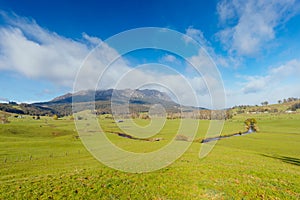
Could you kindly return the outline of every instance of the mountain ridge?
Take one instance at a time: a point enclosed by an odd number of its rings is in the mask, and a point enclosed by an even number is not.
[[[69,93],[56,97],[49,101],[43,102],[38,102],[30,104],[8,105],[2,105],[3,109],[0,110],[7,110],[17,114],[44,115],[53,115],[55,114],[61,116],[72,115],[73,111],[73,104],[76,105],[76,111],[87,109],[87,105],[91,105],[91,102],[94,102],[95,108],[95,112],[99,114],[108,114],[112,113],[111,107],[113,103],[123,109],[128,106],[131,113],[135,113],[148,112],[151,106],[158,104],[162,105],[166,111],[166,112],[171,113],[186,112],[206,109],[201,107],[185,106],[181,105],[175,102],[169,97],[167,93],[152,89],[125,89],[121,90],[111,89],[105,90],[84,90],[73,93]],[[16,105],[19,109],[15,109]]]
[[[71,102],[77,103],[81,102],[102,101],[107,101],[114,100],[121,101],[125,103],[127,99],[128,100],[144,100],[145,102],[143,103],[152,103],[156,101],[163,101],[172,103],[176,104],[166,93],[151,89],[145,89],[141,90],[137,89],[133,90],[134,89],[125,89],[121,90],[113,89],[109,89],[105,90],[95,90],[97,91],[89,90],[83,90],[73,93],[69,93],[56,97],[53,99],[47,102],[39,102],[34,104],[44,104],[69,103],[73,103]]]
[[[59,114],[68,115],[72,114],[72,104],[76,104],[76,109],[83,110],[85,109],[86,105],[92,103],[90,102],[95,102],[95,109],[97,113],[103,114],[107,113],[111,113],[111,105],[114,104],[123,107],[129,106],[130,112],[148,112],[151,106],[157,104],[161,104],[165,108],[167,112],[171,112],[173,113],[180,112],[181,108],[181,105],[175,102],[165,93],[157,90],[149,89],[125,89],[121,90],[113,89],[108,89],[106,90],[84,90],[73,93],[69,93],[56,97],[49,101],[45,102],[39,102],[32,104],[39,107],[50,108]],[[191,109],[190,107],[187,108]]]

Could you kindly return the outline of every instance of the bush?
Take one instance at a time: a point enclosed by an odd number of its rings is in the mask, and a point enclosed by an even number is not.
[[[2,124],[6,124],[11,122],[9,120],[4,118],[0,118],[0,123]]]
[[[142,114],[140,114],[139,118],[142,119],[146,120],[150,119],[149,115],[144,113]]]
[[[77,120],[83,120],[83,117],[81,116],[77,116]]]
[[[250,129],[254,131],[258,131],[258,128],[256,124],[257,124],[257,122],[255,118],[248,118],[248,119],[244,121],[244,123],[246,126],[247,131],[251,130]]]
[[[291,110],[294,111],[295,111],[300,108],[300,103],[295,103],[297,104],[292,105]]]
[[[0,113],[0,123],[3,124],[10,123],[10,120],[9,122],[8,117],[11,115],[4,113]]]

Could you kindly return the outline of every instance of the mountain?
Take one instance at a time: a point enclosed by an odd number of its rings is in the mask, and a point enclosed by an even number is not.
[[[109,89],[107,90],[99,90],[95,91],[91,90],[85,90],[74,93],[74,94],[70,93],[57,97],[52,100],[48,102],[40,103],[43,104],[53,104],[70,103],[74,102],[75,103],[83,102],[100,101],[114,101],[122,103],[131,102],[129,103],[144,104],[152,104],[165,102],[174,103],[170,97],[165,93],[155,90],[146,89],[142,90],[134,90],[130,89],[120,90]]]
[[[95,102],[95,111],[99,114],[112,113],[111,107],[113,103],[119,109],[128,112],[128,106],[130,113],[148,112],[151,107],[157,104],[159,104],[163,106],[167,113],[187,112],[205,109],[203,108],[198,108],[190,106],[182,106],[172,100],[166,93],[155,90],[147,89],[140,90],[126,89],[123,90],[109,89],[107,90],[99,90],[95,91],[89,90],[84,90],[74,93],[68,93],[53,99],[47,102],[41,102],[30,104],[17,104],[14,102],[0,104],[0,110],[18,114],[41,115],[53,115],[55,114],[60,116],[71,115],[73,112],[72,104],[76,104],[76,111],[84,110],[91,105],[91,102]]]
[[[90,102],[95,102],[95,110],[99,113],[111,113],[111,107],[112,103],[119,106],[120,109],[123,109],[129,105],[130,112],[147,112],[151,106],[157,104],[161,104],[165,108],[167,112],[171,112],[175,113],[180,111],[180,105],[172,100],[166,93],[155,90],[148,89],[140,90],[125,89],[123,90],[110,89],[106,90],[99,90],[95,91],[89,90],[85,90],[74,93],[69,93],[55,98],[50,101],[46,102],[41,102],[32,104],[32,105],[43,108],[52,110],[60,115],[70,115],[72,112],[72,103],[76,104],[76,108],[83,111],[86,107],[86,105],[90,105]]]

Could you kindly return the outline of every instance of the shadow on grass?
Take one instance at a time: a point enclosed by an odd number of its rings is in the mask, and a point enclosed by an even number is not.
[[[262,156],[271,158],[281,160],[283,162],[291,164],[298,166],[300,166],[300,159],[291,157],[283,156],[273,156],[262,154]]]

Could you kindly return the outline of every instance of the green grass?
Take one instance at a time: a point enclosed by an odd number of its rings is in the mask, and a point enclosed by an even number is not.
[[[201,144],[194,142],[183,156],[167,167],[155,172],[136,174],[122,172],[106,167],[91,156],[82,144],[76,133],[74,123],[67,119],[54,120],[44,117],[39,120],[34,120],[28,117],[24,119],[10,118],[11,124],[0,124],[0,199],[155,199],[300,199],[300,135],[299,114],[282,114],[278,115],[264,114],[257,115],[237,115],[233,119],[226,121],[222,134],[230,134],[245,130],[243,121],[250,117],[256,117],[261,132],[238,137],[233,137],[220,140],[209,155],[201,160],[198,156]],[[180,120],[167,120],[165,127],[156,135],[151,137],[161,137],[165,140],[154,142],[132,140],[107,133],[112,142],[125,149],[135,152],[150,152],[162,147],[175,137]],[[101,119],[101,127],[107,131],[121,131],[113,121],[108,119]],[[204,137],[210,121],[203,120],[200,124],[196,137]],[[148,125],[146,121],[139,120],[135,122],[142,126]]]

